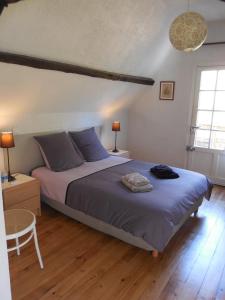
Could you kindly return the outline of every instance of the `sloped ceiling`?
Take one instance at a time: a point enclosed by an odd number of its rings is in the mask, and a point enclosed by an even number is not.
[[[168,25],[176,15],[186,10],[187,4],[187,0],[141,0],[139,1],[127,0],[35,0],[24,0],[19,3],[9,6],[0,19],[0,48],[2,49],[37,55],[39,56],[55,58],[66,61],[83,64],[88,66],[120,72],[143,73],[143,71],[138,69],[139,62],[145,58],[148,49],[151,56],[151,49],[160,37],[163,32],[168,32]],[[217,0],[191,0],[191,8],[200,12],[209,20],[225,18],[225,4]]]
[[[168,42],[168,28],[173,18],[187,8],[187,0],[60,0],[25,0],[6,8],[0,18],[0,50],[30,55],[83,65],[110,71],[153,77],[158,64],[169,51],[174,51]],[[124,83],[114,83],[78,77],[70,77],[68,82],[66,75],[62,78],[57,74],[40,73],[45,71],[32,71],[14,66],[8,66],[1,64],[0,76],[5,89],[5,98],[14,99],[11,105],[17,103],[20,107],[24,106],[41,111],[84,110],[98,110],[100,106],[115,99],[123,99],[135,92],[135,85]],[[191,0],[191,8],[200,12],[210,21],[225,18],[225,4],[216,0]],[[18,97],[18,93],[6,95],[9,91],[12,84],[18,89],[22,89],[23,93]],[[48,88],[51,94],[43,95]],[[62,90],[59,83],[66,85]],[[23,96],[26,90],[27,96]],[[87,107],[91,99],[91,105]],[[37,98],[40,93],[42,97]],[[1,95],[0,100],[4,101]],[[14,78],[9,74],[14,74]]]

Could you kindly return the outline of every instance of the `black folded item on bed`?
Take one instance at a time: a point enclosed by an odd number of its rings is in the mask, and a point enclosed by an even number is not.
[[[179,175],[175,172],[174,172],[172,168],[171,168],[166,165],[156,165],[150,169],[151,173],[155,175],[157,178],[162,179],[174,179],[179,178]]]

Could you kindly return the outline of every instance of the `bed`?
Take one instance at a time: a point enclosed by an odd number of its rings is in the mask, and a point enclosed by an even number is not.
[[[146,250],[152,251],[153,256],[157,256],[158,252],[162,252],[173,236],[190,216],[191,214],[196,212],[202,203],[204,197],[209,199],[212,187],[212,185],[204,175],[186,170],[177,168],[173,169],[181,176],[177,179],[169,180],[161,180],[154,177],[149,170],[156,164],[111,156],[109,158],[94,162],[86,162],[82,165],[73,169],[61,172],[54,172],[46,167],[38,167],[33,170],[32,175],[40,180],[41,186],[42,200],[55,209],[76,220],[98,230],[115,237],[125,242]],[[121,176],[133,171],[138,171],[149,179],[154,187],[153,191],[146,193],[131,193],[121,182]],[[27,136],[23,136],[23,140],[27,140]]]
[[[161,180],[154,177],[149,171],[154,164],[111,156],[111,157],[95,163],[87,163],[77,168],[62,172],[53,172],[44,166],[33,170],[32,175],[40,180],[42,193],[45,201],[56,209],[61,211],[83,223],[121,239],[127,242],[147,250],[163,251],[171,238],[180,227],[191,214],[196,211],[201,204],[204,196],[209,198],[210,192],[210,184],[205,176],[200,174],[176,168],[175,170],[181,177],[175,180]],[[131,193],[121,182],[121,176],[133,171],[138,171],[149,179],[154,187],[152,191],[148,193]]]

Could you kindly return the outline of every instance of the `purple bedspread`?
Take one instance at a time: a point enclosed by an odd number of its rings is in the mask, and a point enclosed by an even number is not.
[[[181,176],[177,179],[162,180],[155,177],[149,171],[155,164],[132,160],[126,163],[103,170],[83,178],[74,181],[70,183],[67,189],[66,204],[69,206],[86,214],[94,217],[143,239],[157,250],[162,251],[165,247],[172,236],[175,228],[197,200],[204,196],[209,199],[211,194],[212,186],[210,182],[204,175],[182,169],[172,168]],[[142,174],[150,180],[154,188],[151,192],[143,193],[133,193],[126,188],[121,182],[121,176],[135,171]]]

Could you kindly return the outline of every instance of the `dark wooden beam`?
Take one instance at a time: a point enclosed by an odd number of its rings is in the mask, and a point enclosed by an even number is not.
[[[3,9],[7,6],[7,2],[4,0],[0,0],[0,15],[2,13]]]
[[[3,0],[8,4],[10,4],[22,1],[24,0]]]
[[[216,45],[225,45],[225,41],[220,41],[222,42],[207,42],[203,44],[203,46]]]
[[[138,76],[128,75],[111,72],[93,69],[88,67],[59,62],[25,55],[9,53],[5,52],[0,52],[0,62],[4,63],[20,65],[40,69],[51,70],[56,71],[75,74],[88,76],[112,80],[128,82],[145,85],[154,85],[154,80],[150,78]]]
[[[8,4],[17,3],[15,2],[23,1],[21,0],[0,0],[0,14],[1,14],[4,8],[8,6]]]

